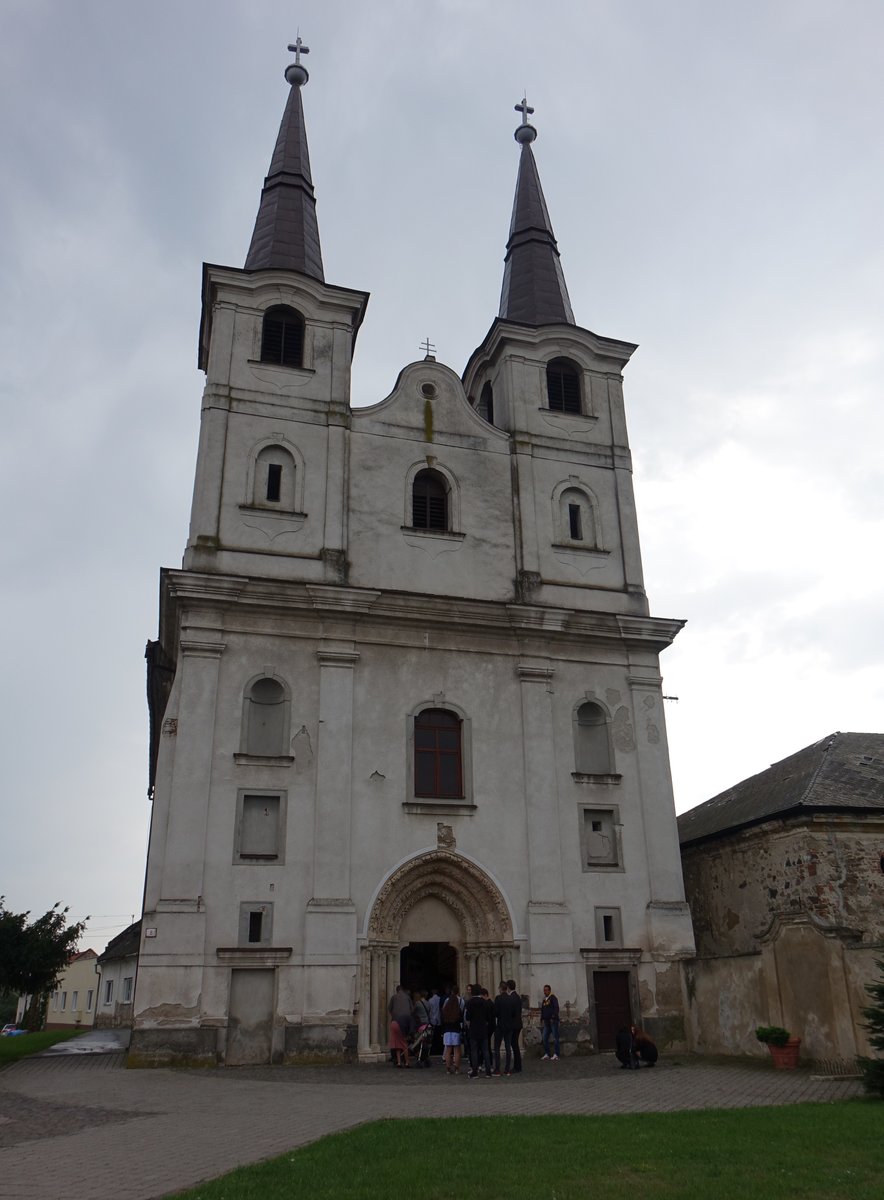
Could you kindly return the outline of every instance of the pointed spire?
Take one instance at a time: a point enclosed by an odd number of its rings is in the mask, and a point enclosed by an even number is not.
[[[244,269],[283,268],[297,271],[324,282],[320,242],[301,94],[301,88],[309,80],[308,72],[299,59],[310,50],[298,38],[288,49],[295,52],[295,62],[286,69],[285,76],[291,88],[268,173],[265,179],[259,208]]]
[[[524,99],[514,108],[522,114],[522,122],[513,135],[522,148],[507,249],[499,315],[503,319],[535,326],[553,323],[575,324],[557,247],[531,146],[538,134],[527,118],[533,111]]]

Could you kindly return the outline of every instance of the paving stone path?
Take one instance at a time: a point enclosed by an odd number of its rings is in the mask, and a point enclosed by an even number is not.
[[[545,1063],[529,1058],[520,1077],[469,1080],[464,1074],[449,1077],[441,1067],[403,1071],[387,1066],[293,1068],[276,1067],[194,1071],[128,1071],[122,1054],[26,1059],[0,1072],[0,1196],[5,1200],[92,1200],[97,1196],[124,1195],[129,1200],[152,1200],[366,1121],[426,1113],[437,1116],[632,1113],[835,1101],[862,1094],[857,1079],[819,1078],[805,1071],[775,1072],[767,1063],[717,1064],[686,1058],[661,1062],[654,1070],[621,1071],[609,1055]]]

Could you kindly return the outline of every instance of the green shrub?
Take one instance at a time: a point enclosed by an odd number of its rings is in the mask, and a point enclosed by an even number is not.
[[[760,1042],[777,1046],[783,1046],[787,1043],[791,1036],[789,1031],[781,1027],[775,1026],[758,1026],[755,1031],[756,1037]]]

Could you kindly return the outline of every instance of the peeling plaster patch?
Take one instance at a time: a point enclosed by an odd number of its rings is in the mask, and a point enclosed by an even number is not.
[[[648,722],[647,727],[647,739],[650,744],[655,745],[659,744],[660,740],[659,728],[654,722]]]
[[[726,915],[726,923],[729,930],[740,924],[740,918],[738,914],[732,910],[728,909]]]
[[[295,759],[295,770],[299,772],[309,769],[313,763],[313,753],[310,735],[306,725],[302,725],[292,740],[292,749]]]
[[[633,751],[635,747],[634,735],[629,713],[625,706],[621,706],[615,712],[612,724],[613,741],[616,749],[622,751]]]
[[[190,1007],[176,1004],[162,1004],[141,1011],[138,1015],[139,1024],[143,1026],[151,1025],[155,1026],[180,1025],[197,1025],[199,1018],[199,1004]]]
[[[605,694],[607,703],[612,709],[619,705],[622,699],[622,695],[619,689],[608,688]]]
[[[646,709],[649,710],[653,709],[655,706],[655,698],[650,695],[646,695],[643,699],[643,704]]]

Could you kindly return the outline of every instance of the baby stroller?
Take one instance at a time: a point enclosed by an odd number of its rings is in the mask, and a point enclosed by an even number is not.
[[[433,1028],[428,1022],[419,1026],[409,1046],[411,1054],[415,1057],[417,1066],[424,1067],[431,1067],[430,1054],[433,1032]]]

